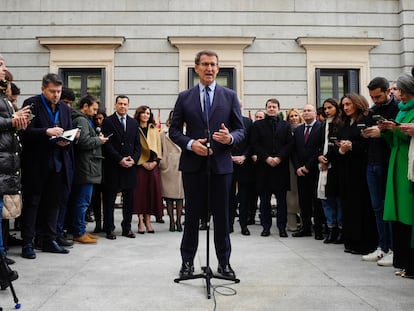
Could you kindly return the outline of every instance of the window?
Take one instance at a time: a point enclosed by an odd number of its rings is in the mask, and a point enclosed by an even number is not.
[[[114,105],[114,66],[115,50],[125,42],[125,37],[38,37],[39,43],[50,50],[50,72],[58,73],[64,81],[65,85],[75,89],[77,102],[81,96],[89,93],[98,96],[101,102],[102,107],[106,107],[107,111],[113,111]]]
[[[184,90],[198,83],[198,78],[194,71],[194,58],[196,53],[204,49],[212,50],[218,53],[219,59],[220,70],[216,80],[220,85],[229,87],[238,93],[239,97],[243,97],[243,51],[247,46],[251,45],[255,38],[253,37],[168,37],[170,43],[178,48],[179,52],[179,90]]]
[[[379,45],[382,40],[381,38],[322,38],[300,37],[296,39],[299,46],[303,47],[306,51],[307,94],[309,103],[314,103],[317,105],[321,105],[320,101],[326,99],[325,97],[338,94],[338,100],[341,94],[355,91],[369,98],[368,90],[365,86],[369,83],[369,64],[370,50]]]
[[[233,90],[236,91],[236,69],[234,68],[220,68],[219,72],[217,75],[216,80],[219,85]],[[188,68],[188,87],[190,88],[194,86],[198,83],[199,78],[197,73],[196,73],[194,68]]]
[[[324,100],[328,98],[333,97],[339,100],[342,96],[348,93],[353,92],[359,93],[359,69],[322,69],[318,68],[316,71],[316,91],[317,105],[318,107],[322,106]]]
[[[67,68],[59,70],[59,74],[62,78],[65,86],[71,88],[74,92],[76,97],[75,100],[75,104],[79,103],[79,99],[87,94],[96,96],[103,105],[99,108],[105,109],[105,68],[95,68],[89,69],[85,68],[73,69]]]

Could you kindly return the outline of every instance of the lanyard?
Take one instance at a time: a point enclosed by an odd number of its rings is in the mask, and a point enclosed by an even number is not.
[[[43,103],[47,111],[52,122],[54,126],[58,126],[59,124],[59,111],[57,106],[57,110],[54,116],[53,117],[53,113],[51,109],[47,103],[45,98],[43,94],[40,95]]]

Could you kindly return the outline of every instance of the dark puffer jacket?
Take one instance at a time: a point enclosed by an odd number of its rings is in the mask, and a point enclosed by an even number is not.
[[[15,128],[13,128],[12,123],[13,108],[10,105],[4,95],[0,95],[0,195],[7,194],[17,194],[21,189],[20,159],[21,144],[20,144],[18,135]]]

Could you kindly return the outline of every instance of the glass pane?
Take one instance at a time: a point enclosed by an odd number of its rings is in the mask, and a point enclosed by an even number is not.
[[[221,86],[226,87],[228,88],[229,86],[228,75],[222,75],[224,76],[217,75],[216,79],[217,83]]]
[[[79,103],[79,99],[81,98],[81,75],[68,75],[68,85],[67,87],[73,90],[75,94],[74,108],[75,106],[76,108],[76,104]]]
[[[336,98],[339,100],[344,96],[347,91],[346,90],[344,78],[343,76],[339,76],[337,77],[338,81],[338,93]]]
[[[93,95],[97,97],[100,101],[101,89],[101,76],[99,75],[88,75],[87,80],[87,94]]]
[[[322,105],[323,101],[328,98],[333,97],[334,97],[333,78],[332,76],[321,76],[320,79],[320,101],[319,105]]]

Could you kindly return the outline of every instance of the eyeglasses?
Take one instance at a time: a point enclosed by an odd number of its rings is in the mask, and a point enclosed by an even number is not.
[[[210,65],[213,69],[214,68],[218,65],[215,63],[202,62],[202,63],[199,64],[204,67],[209,67]]]

